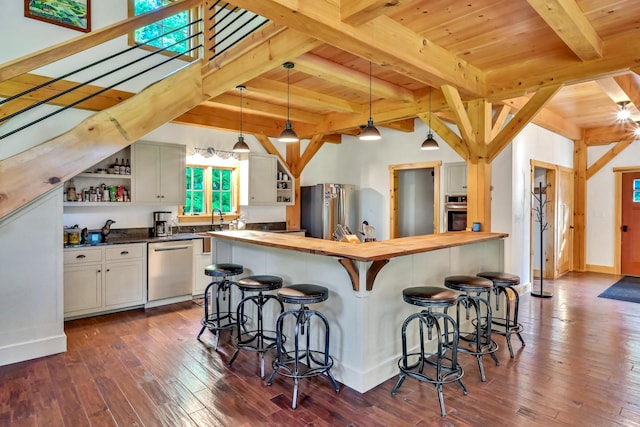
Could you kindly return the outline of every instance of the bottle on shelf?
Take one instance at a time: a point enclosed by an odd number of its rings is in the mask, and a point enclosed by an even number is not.
[[[70,201],[77,201],[77,195],[74,182],[72,178],[68,181],[67,194],[67,200]]]
[[[114,170],[114,174],[120,174],[120,165],[119,160],[117,157],[115,160],[114,166],[113,164]]]
[[[126,160],[125,169],[125,173],[126,175],[130,175],[131,173],[131,169],[128,157]]]

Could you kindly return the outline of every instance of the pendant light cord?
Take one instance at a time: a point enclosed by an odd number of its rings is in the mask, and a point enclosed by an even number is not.
[[[243,95],[244,87],[241,87],[239,88],[241,96],[240,109],[240,136],[244,135],[243,134],[243,114],[242,116],[243,110]]]
[[[287,67],[287,122],[290,123],[290,69],[291,68]]]
[[[371,122],[372,120],[372,63],[370,60],[370,82],[369,80],[370,86],[370,109],[370,116],[369,118]]]
[[[432,88],[430,85],[429,98],[429,132],[432,132],[431,124],[432,106]]]

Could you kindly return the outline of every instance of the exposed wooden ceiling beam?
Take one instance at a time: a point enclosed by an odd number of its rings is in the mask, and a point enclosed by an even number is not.
[[[404,132],[413,132],[415,129],[415,120],[411,118],[409,119],[399,120],[388,122],[379,122],[379,126]]]
[[[234,0],[234,4],[268,18],[272,21],[295,29],[319,40],[381,65],[392,65],[394,70],[423,83],[436,87],[446,84],[458,87],[464,94],[482,96],[484,91],[484,75],[482,71],[461,58],[410,30],[397,21],[382,15],[356,28],[340,21],[340,6],[334,2],[293,2],[289,0]]]
[[[472,126],[459,93],[456,88],[449,85],[444,85],[441,89],[449,107],[456,118],[456,123],[460,131],[462,139],[469,145],[475,144],[475,137]]]
[[[320,44],[317,40],[296,31],[287,29],[268,39],[263,40],[258,46],[233,57],[224,55],[218,60],[213,61],[206,67],[207,71],[203,73],[202,84],[203,92],[210,98],[215,97],[261,75],[265,72],[280,66],[290,58],[307,52]]]
[[[417,116],[427,124],[431,122],[431,129],[441,138],[461,157],[466,160],[470,159],[471,153],[465,141],[446,125],[439,117],[432,113],[419,113]]]
[[[583,137],[586,145],[589,146],[608,145],[614,142],[622,141],[630,138],[634,130],[635,125],[629,122],[625,123],[618,123],[612,126],[593,128],[585,129]]]
[[[603,57],[603,43],[601,39],[578,5],[574,0],[527,0],[528,2],[545,21],[549,26],[582,61],[587,61]]]
[[[486,72],[486,92],[488,100],[497,101],[504,99],[518,97],[547,85],[556,83],[573,84],[618,74],[628,70],[640,61],[640,39],[635,32],[630,32],[611,38],[603,42],[603,51],[605,55],[601,58],[585,62],[568,60],[559,56],[543,56],[521,63],[513,64]]]
[[[635,141],[635,138],[631,138],[629,139],[623,140],[614,145],[614,146],[597,160],[593,164],[587,168],[586,177],[587,181],[589,179],[605,166],[609,162],[614,158]]]
[[[574,141],[579,140],[583,137],[583,129],[565,118],[547,109],[543,109],[534,116],[531,122],[543,128],[556,133]],[[525,97],[520,97],[503,101],[514,109],[514,113],[518,111],[526,105],[529,98]]]
[[[280,160],[283,164],[287,164],[286,160],[285,160],[277,149],[266,135],[260,134],[254,134],[256,138],[265,149],[267,153],[278,156]]]
[[[309,75],[315,76],[324,80],[331,81],[369,94],[370,85],[369,74],[362,73],[312,54],[308,53],[302,55],[295,59],[295,69]],[[373,77],[371,80],[371,92],[379,97],[395,99],[410,102],[414,102],[414,97],[413,92],[407,89]]]
[[[317,114],[293,108],[288,111],[286,106],[282,106],[243,97],[242,103],[244,113],[261,115],[286,120],[289,112],[290,120],[317,124],[322,122],[322,117]],[[241,97],[227,94],[222,94],[203,103],[203,105],[232,110],[239,112],[240,98]]]
[[[497,111],[494,114],[492,120],[491,139],[495,138],[507,121],[508,117],[511,112],[511,107],[507,105],[503,105],[498,107]]]
[[[254,92],[276,97],[286,101],[287,97],[287,90],[289,90],[290,98],[292,104],[299,104],[321,108],[333,111],[339,111],[351,113],[363,113],[368,110],[368,105],[364,105],[333,96],[292,85],[288,87],[287,83],[279,82],[261,77],[257,77],[245,83],[246,88]]]
[[[536,93],[516,114],[501,130],[491,143],[487,152],[488,158],[490,162],[522,131],[553,97],[562,87],[561,83],[545,87],[540,89]]]
[[[340,17],[343,22],[351,25],[358,26],[370,21],[385,12],[387,8],[398,5],[398,0],[391,1],[389,0],[340,0]]]
[[[634,73],[627,73],[627,74],[619,76],[614,77],[614,81],[617,83],[620,88],[626,95],[631,102],[636,108],[640,108],[640,76]],[[637,118],[637,114],[635,117]]]

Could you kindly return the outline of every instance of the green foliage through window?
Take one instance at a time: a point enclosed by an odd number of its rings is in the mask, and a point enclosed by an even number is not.
[[[190,44],[188,38],[190,34],[190,27],[185,27],[189,22],[189,11],[182,11],[182,12],[149,25],[135,30],[135,41],[139,43],[146,43],[150,40],[160,36],[163,36],[148,43],[154,47],[162,48],[166,47],[179,43],[167,49],[180,53],[188,52]],[[173,2],[170,0],[134,0],[134,14],[138,15],[155,10]],[[165,34],[177,28],[183,28],[170,34]]]
[[[205,168],[199,167],[186,167],[186,199],[184,207],[184,214],[199,214],[206,213],[205,202]]]
[[[212,168],[212,209],[214,210],[221,209],[224,213],[231,212],[232,202],[231,173],[232,171],[228,169],[224,169]]]

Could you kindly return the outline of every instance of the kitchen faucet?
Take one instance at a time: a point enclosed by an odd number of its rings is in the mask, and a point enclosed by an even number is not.
[[[222,226],[224,219],[223,213],[220,208],[216,208],[212,210],[211,219],[211,229],[214,230],[215,230],[215,222],[214,217],[216,210],[219,214],[220,220],[220,230],[222,230]]]

